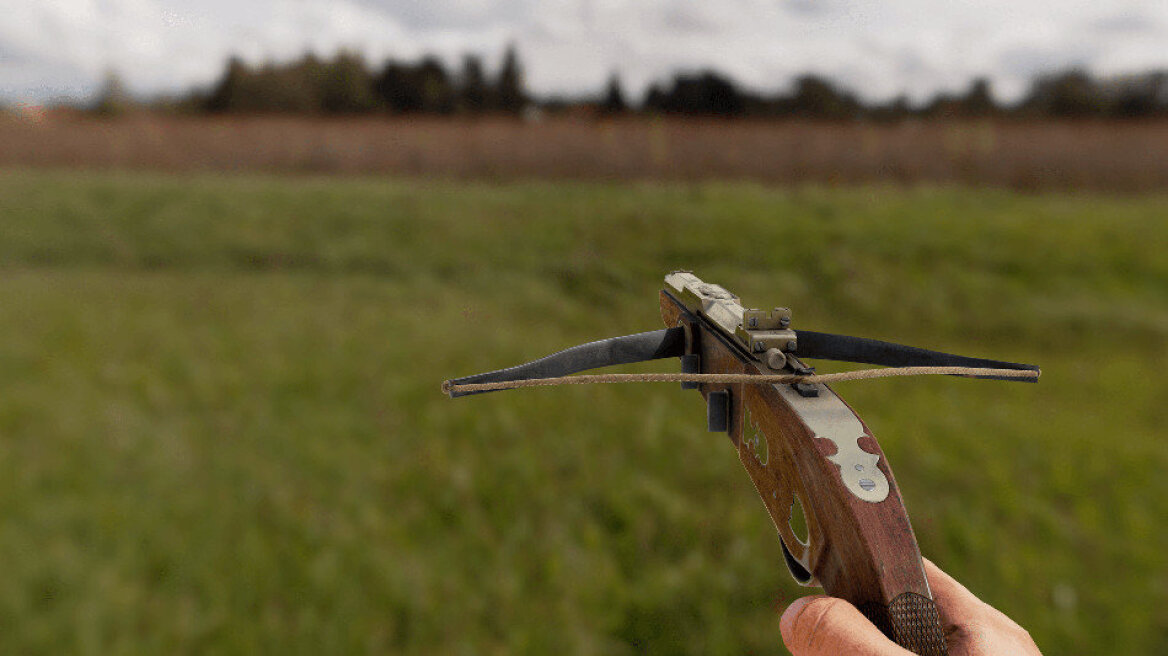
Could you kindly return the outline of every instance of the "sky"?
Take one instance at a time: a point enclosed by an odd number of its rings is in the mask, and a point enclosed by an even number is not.
[[[1034,75],[1079,66],[1099,74],[1121,74],[1168,67],[1168,0],[889,0],[381,0],[0,0],[0,101],[34,103],[92,96],[110,71],[115,71],[134,94],[149,96],[212,86],[234,53],[253,63],[294,59],[309,50],[326,57],[342,48],[362,53],[373,66],[390,57],[407,60],[434,53],[454,66],[466,52],[483,55],[489,67],[497,64],[507,43],[515,43],[523,60],[528,88],[540,96],[598,93],[611,73],[619,72],[627,91],[637,98],[652,81],[665,80],[675,71],[711,68],[727,74],[745,86],[764,93],[785,90],[799,74],[814,73],[828,77],[869,100],[886,100],[904,92],[918,102],[938,92],[960,92],[977,76],[989,77],[999,101],[1018,99]]]

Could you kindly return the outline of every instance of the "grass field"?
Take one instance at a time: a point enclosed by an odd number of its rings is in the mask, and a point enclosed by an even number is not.
[[[773,189],[745,184],[466,184],[401,181],[7,171],[0,177],[0,650],[10,653],[782,653],[776,610],[804,592],[787,578],[774,530],[725,439],[706,433],[701,398],[670,385],[557,388],[449,400],[438,393],[441,379],[516,363],[585,340],[658,328],[656,292],[666,271],[685,266],[736,291],[751,305],[789,304],[798,327],[865,335],[1044,366],[1039,386],[928,377],[837,385],[873,429],[893,465],[925,554],[1026,627],[1048,654],[1157,653],[1168,640],[1168,380],[1168,196],[1037,195],[936,188]]]

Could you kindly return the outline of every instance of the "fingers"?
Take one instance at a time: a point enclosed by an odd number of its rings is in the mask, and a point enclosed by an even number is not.
[[[924,567],[942,622],[946,626],[949,652],[952,656],[1015,655],[1041,655],[1028,632],[1007,616],[980,600],[967,589],[928,560],[924,559]]]
[[[943,624],[947,626],[960,625],[970,618],[978,617],[984,614],[986,607],[977,597],[961,584],[944,572],[927,558],[922,558],[926,575]]]
[[[898,646],[886,637],[851,604],[841,599],[822,596],[812,596],[798,599],[785,610],[780,620],[780,630],[786,646],[796,656],[834,656],[838,654],[861,656],[910,656],[909,652]],[[1039,651],[1027,632],[1007,617],[981,601],[967,589],[926,559],[924,568],[943,623],[947,628],[948,651],[955,656],[999,656],[1003,654],[1037,656]]]
[[[785,610],[780,620],[780,630],[786,647],[796,656],[834,656],[841,654],[860,656],[909,656],[908,652],[888,639],[851,604],[841,599],[822,596],[811,596],[798,599]]]

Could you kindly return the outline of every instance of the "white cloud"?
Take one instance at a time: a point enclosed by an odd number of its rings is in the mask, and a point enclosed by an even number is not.
[[[341,48],[357,49],[375,63],[388,56],[414,58],[431,51],[453,63],[464,52],[478,52],[495,63],[506,42],[517,41],[526,64],[529,84],[537,93],[597,92],[611,71],[619,70],[633,93],[679,68],[715,68],[757,89],[776,90],[804,71],[829,76],[873,99],[907,92],[919,99],[939,90],[959,91],[975,76],[990,76],[1002,96],[1017,97],[1034,73],[1078,64],[1106,74],[1168,65],[1168,4],[1162,0],[1123,0],[1105,3],[1065,0],[1056,6],[1034,0],[902,0],[896,3],[869,0],[645,0],[284,0],[0,0],[0,98],[19,99],[89,93],[108,69],[116,69],[137,92],[173,91],[213,83],[228,55],[237,53],[252,61],[293,58],[308,48],[325,55]]]

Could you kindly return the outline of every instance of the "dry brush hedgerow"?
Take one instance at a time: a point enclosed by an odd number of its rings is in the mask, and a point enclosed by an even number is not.
[[[557,118],[535,121],[505,118],[426,118],[188,117],[141,115],[103,119],[61,114],[37,122],[0,117],[0,166],[111,168],[166,170],[242,170],[352,174],[431,175],[458,178],[644,179],[744,179],[778,183],[958,183],[1028,189],[1154,190],[1168,188],[1168,121],[908,121],[899,123],[770,121],[663,118],[620,119]]]

